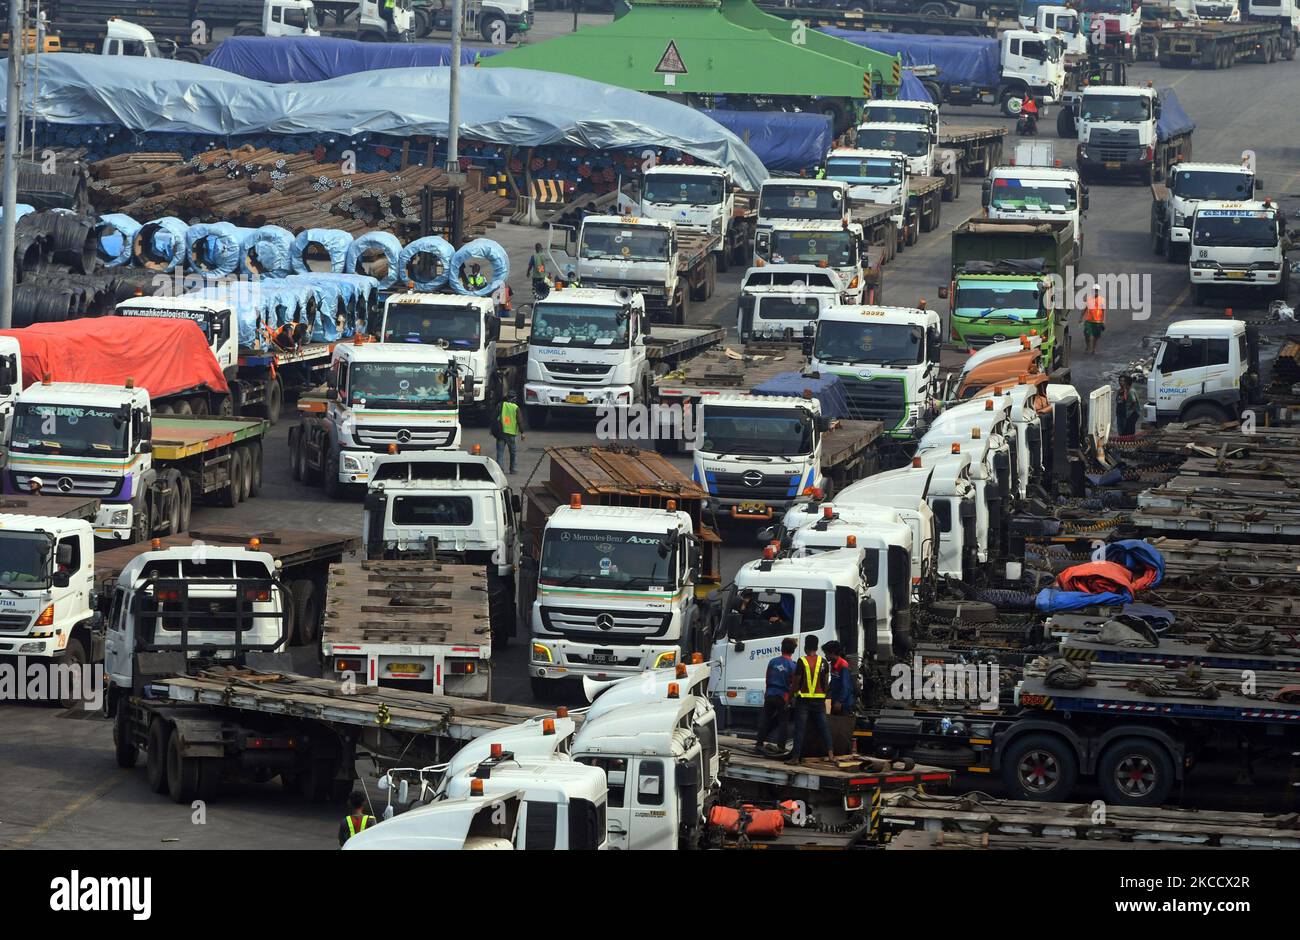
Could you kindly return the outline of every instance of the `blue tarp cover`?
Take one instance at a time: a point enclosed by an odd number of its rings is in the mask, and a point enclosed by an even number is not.
[[[331,266],[331,272],[343,274],[348,250],[353,240],[350,234],[342,230],[316,228],[302,231],[295,237],[290,260],[294,273],[303,274],[315,273],[308,267],[303,254],[310,244],[317,243],[327,249]]]
[[[400,255],[402,250],[402,244],[397,237],[388,232],[375,231],[362,234],[353,241],[347,251],[344,271],[359,273],[357,267],[365,251],[381,250],[387,258],[387,274],[378,281],[381,289],[387,289],[397,282]]]
[[[849,416],[848,405],[842,382],[838,376],[826,372],[815,377],[798,372],[785,372],[774,376],[752,389],[753,395],[802,397],[804,390],[809,390],[819,403],[822,415],[831,418],[845,418]]]
[[[1157,92],[1157,100],[1161,103],[1162,112],[1157,121],[1157,137],[1163,141],[1179,134],[1191,132],[1196,127],[1184,110],[1173,88],[1159,88]]]
[[[127,215],[119,213],[101,215],[96,230],[99,253],[106,267],[119,266],[130,262],[132,241],[141,226],[139,222]]]
[[[449,282],[454,292],[460,294],[485,297],[491,295],[509,278],[509,256],[500,245],[491,239],[477,238],[458,249],[452,258],[450,269],[452,274]],[[477,262],[482,266],[484,260],[490,264],[491,270],[480,269],[480,274],[490,278],[485,286],[476,290],[470,290],[463,282],[460,275],[463,266],[467,276],[471,265]]]
[[[170,272],[183,262],[187,241],[188,225],[177,217],[162,217],[142,224],[140,229],[150,228],[148,242],[141,241],[139,253],[132,251],[132,260],[138,263],[143,260],[160,261],[164,263],[163,271]],[[133,249],[135,238],[143,234],[139,229],[133,238]]]
[[[1105,547],[1105,561],[1117,563],[1137,575],[1148,569],[1155,569],[1155,579],[1148,587],[1155,587],[1162,581],[1165,570],[1164,558],[1156,548],[1144,541],[1132,539],[1109,543]],[[1135,599],[1129,591],[1093,593],[1047,588],[1039,592],[1035,600],[1037,610],[1046,613],[1097,605],[1129,604]]]
[[[191,270],[214,276],[225,276],[235,274],[240,264],[242,243],[254,233],[254,229],[238,227],[229,222],[222,221],[213,223],[200,223],[189,227],[186,238],[186,266]]]
[[[901,55],[903,65],[935,65],[938,70],[937,80],[942,84],[950,83],[993,87],[998,84],[1000,73],[998,40],[993,38],[926,35],[843,29],[826,26],[822,32],[888,55]]]
[[[249,253],[254,252],[263,276],[272,277],[283,277],[292,273],[291,256],[295,235],[286,229],[275,225],[264,225],[247,233],[241,246],[240,263],[239,272],[250,277],[255,273],[247,263]]]
[[[131,57],[53,53],[41,56],[40,95],[25,90],[24,113],[28,118],[57,124],[120,125],[132,131],[210,134],[220,136],[268,134],[381,134],[447,137],[449,68],[381,69],[308,84],[272,85],[206,66],[169,60],[151,60],[146,71]],[[740,188],[756,192],[767,173],[758,157],[736,137],[711,119],[686,106],[638,92],[570,76],[523,69],[470,69],[460,71],[461,137],[521,147],[561,144],[597,150],[657,147],[679,150],[709,164],[728,167]],[[0,77],[6,76],[7,63],[0,63]]]
[[[831,147],[834,137],[830,116],[815,113],[714,110],[703,109],[701,113],[709,116],[744,141],[770,171],[796,171],[820,165]]]
[[[404,282],[414,280],[416,289],[422,291],[436,291],[446,284],[451,267],[451,260],[455,253],[455,249],[450,243],[438,236],[425,236],[408,243],[402,250],[399,257],[399,279]],[[431,280],[420,280],[410,266],[411,260],[416,254],[431,253],[438,258],[437,273]]]
[[[314,82],[362,72],[382,69],[449,66],[451,59],[450,45],[417,43],[372,43],[332,37],[236,37],[225,39],[204,60],[205,65],[252,79],[273,83]],[[495,55],[504,50],[461,47],[461,65],[472,65],[477,58]]]

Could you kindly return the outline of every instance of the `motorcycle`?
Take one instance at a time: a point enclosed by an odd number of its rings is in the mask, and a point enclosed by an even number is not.
[[[1038,115],[1035,113],[1022,111],[1017,122],[1017,135],[1022,136],[1037,136]]]

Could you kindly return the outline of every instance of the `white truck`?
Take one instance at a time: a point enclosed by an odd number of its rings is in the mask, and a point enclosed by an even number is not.
[[[13,416],[15,399],[22,386],[22,364],[21,347],[18,340],[9,336],[0,336],[0,440],[7,440],[9,427]]]
[[[801,341],[807,329],[825,311],[839,303],[843,294],[843,283],[835,271],[813,265],[791,264],[773,264],[749,268],[742,279],[737,308],[736,331],[742,343],[759,340]]]
[[[536,597],[530,608],[532,643],[529,672],[534,694],[545,701],[562,679],[613,678],[681,662],[683,643],[692,640],[698,615],[695,594],[701,554],[691,517],[681,510],[587,505],[576,494],[570,505],[560,505],[546,521],[542,534]]]
[[[1191,221],[1196,205],[1203,200],[1249,200],[1262,185],[1248,164],[1181,162],[1171,167],[1164,183],[1152,183],[1153,198],[1150,227],[1151,246],[1154,252],[1172,262],[1186,259],[1190,244]]]
[[[1142,12],[1140,0],[1081,0],[1077,8],[1086,18],[1087,33],[1090,37],[1098,35],[1102,37],[1102,52],[1131,61],[1136,61],[1138,46],[1138,35],[1141,28]]]
[[[1212,291],[1245,288],[1262,293],[1269,299],[1287,300],[1289,290],[1290,272],[1284,244],[1287,236],[1285,213],[1271,200],[1226,201],[1222,200],[1203,200],[1196,204],[1192,217],[1189,247],[1189,273],[1195,304],[1204,305]]]
[[[1074,129],[1078,136],[1077,165],[1081,179],[1086,182],[1095,177],[1135,174],[1149,182],[1163,178],[1172,165],[1190,158],[1193,124],[1183,120],[1181,107],[1172,88],[1157,90],[1150,86],[1088,85],[1071,102]],[[1165,106],[1170,108],[1170,115],[1164,116]],[[1061,120],[1069,122],[1070,117],[1063,115]]]
[[[908,173],[913,176],[934,176],[935,165],[936,128],[928,123],[907,124],[894,122],[871,123],[858,124],[855,133],[855,144],[860,151],[894,152],[902,155],[906,162]],[[831,174],[829,167],[827,173],[828,178],[840,178]],[[832,156],[840,155],[843,151],[832,151]],[[855,149],[847,153],[857,154]],[[883,200],[871,199],[877,203]]]
[[[843,306],[828,309],[818,320],[809,369],[839,375],[849,403],[850,415],[857,420],[881,420],[888,435],[902,439],[912,438],[920,434],[936,410],[941,340],[941,321],[938,313],[923,307]]]
[[[1249,0],[1247,14],[1248,20],[1266,22],[1281,21],[1283,39],[1280,52],[1284,58],[1293,58],[1300,41],[1300,3],[1295,0]]]
[[[828,154],[825,168],[826,178],[847,185],[850,199],[869,202],[890,207],[897,236],[897,249],[901,250],[915,241],[908,234],[917,227],[916,212],[909,203],[910,175],[907,158],[899,151],[861,148],[839,148]],[[846,299],[846,303],[858,302]]]
[[[312,37],[321,35],[314,3],[310,0],[265,0],[260,23],[240,23],[235,26],[235,35],[276,37],[287,36],[305,36]]]
[[[726,272],[732,264],[744,264],[748,258],[754,231],[755,214],[748,195],[738,194],[729,170],[716,167],[660,164],[646,170],[643,176],[639,214],[642,218],[675,222],[678,231],[718,236],[713,248],[717,271]]]
[[[983,183],[982,203],[989,218],[1036,220],[1069,219],[1073,224],[1076,246],[1076,260],[1082,256],[1083,237],[1081,223],[1089,203],[1089,194],[1076,169],[1052,165],[1041,165],[1036,146],[1019,147],[1014,164],[995,167]],[[1034,154],[1030,160],[1021,160],[1021,154]]]
[[[340,498],[349,486],[368,484],[376,456],[398,449],[415,451],[459,447],[461,436],[458,406],[462,397],[472,399],[474,380],[463,372],[450,352],[437,347],[399,343],[337,343],[332,354],[330,372],[324,397],[309,396],[299,401],[300,422],[288,432],[292,478],[312,485],[320,484],[329,498]]]
[[[834,271],[844,286],[840,299],[845,303],[861,303],[866,289],[865,263],[867,259],[862,226],[855,222],[810,220],[796,221],[774,220],[771,228],[759,231],[754,242],[757,261],[763,264],[805,264],[828,268]]]
[[[1084,20],[1075,8],[1062,5],[1042,4],[1030,0],[1022,2],[1017,20],[1024,29],[1052,34],[1063,43],[1066,54],[1075,55],[1087,55],[1089,38]]]
[[[1144,419],[1152,425],[1201,419],[1224,421],[1236,419],[1259,398],[1260,370],[1257,344],[1245,324],[1235,319],[1179,320],[1169,325],[1157,348],[1147,379],[1147,400],[1144,407]]]

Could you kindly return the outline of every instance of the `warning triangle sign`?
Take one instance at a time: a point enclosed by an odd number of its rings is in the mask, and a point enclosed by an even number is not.
[[[687,74],[687,70],[678,51],[674,41],[670,41],[654,71],[658,73],[677,74]]]

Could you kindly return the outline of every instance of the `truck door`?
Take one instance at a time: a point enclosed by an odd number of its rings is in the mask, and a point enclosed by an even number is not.
[[[795,635],[794,625],[799,614],[798,591],[751,591],[737,593],[729,609],[723,612],[719,636],[714,645],[711,658],[722,665],[720,680],[714,683],[715,694],[722,705],[734,707],[762,708],[766,683],[766,668],[769,661],[780,654],[781,640]],[[817,624],[806,632],[815,632],[822,624]]]
[[[129,689],[131,685],[131,638],[125,627],[125,592],[115,588],[107,622],[105,638],[105,669],[108,674],[110,684],[121,689]]]
[[[56,572],[68,575],[69,598],[72,610],[78,613],[89,612],[94,586],[93,538],[74,535],[59,539],[56,549]],[[93,656],[93,650],[87,650],[87,656]]]
[[[1203,393],[1220,399],[1224,397],[1223,392],[1233,393],[1238,386],[1240,373],[1240,363],[1235,369],[1232,362],[1233,340],[1228,338],[1206,340],[1206,372]]]
[[[640,757],[633,761],[631,796],[631,821],[626,848],[640,850],[670,850],[676,848],[677,828],[676,796],[671,763],[662,759]]]
[[[577,762],[602,769],[606,773],[607,793],[607,819],[608,849],[625,850],[631,847],[629,841],[632,828],[633,807],[627,796],[628,760],[621,757],[605,757],[584,755],[574,758]]]
[[[1201,394],[1206,377],[1207,340],[1188,337],[1167,337],[1162,342],[1155,361],[1155,372],[1157,376],[1156,399],[1157,411],[1177,413],[1190,398]]]

